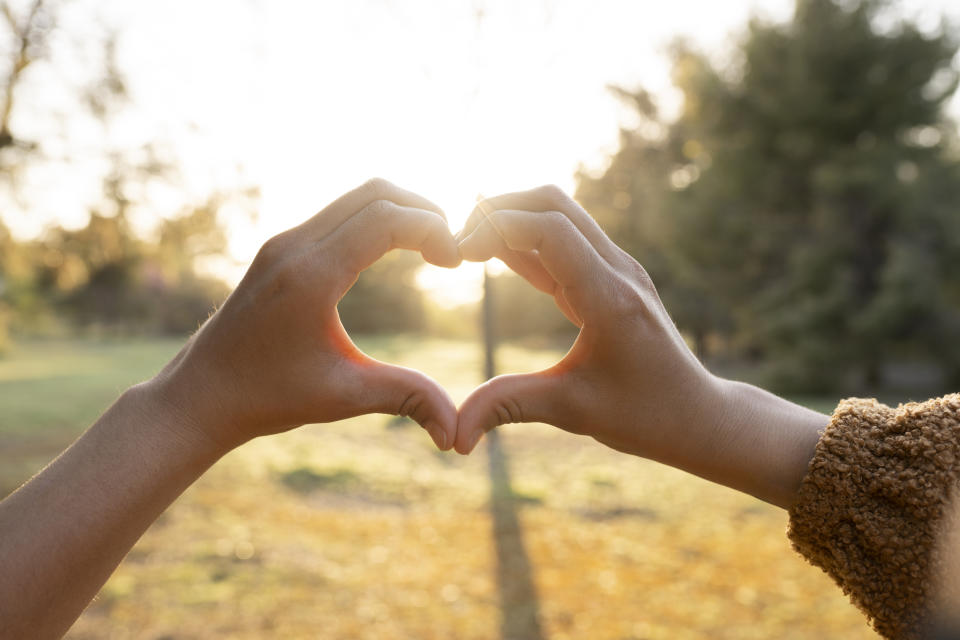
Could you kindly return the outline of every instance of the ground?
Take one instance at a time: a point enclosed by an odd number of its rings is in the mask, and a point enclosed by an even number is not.
[[[419,427],[383,416],[370,416],[333,425],[317,425],[252,442],[227,456],[190,489],[146,533],[67,637],[72,638],[191,639],[195,638],[490,639],[501,637],[501,605],[486,446],[470,457],[437,452]],[[592,441],[541,425],[512,425],[500,429],[512,482],[512,499],[529,564],[543,638],[599,640],[725,638],[876,638],[863,619],[825,575],[793,553],[785,536],[786,515],[778,508],[655,463],[619,454]],[[178,350],[177,341],[105,342],[20,343],[0,364],[0,496],[12,491],[74,438],[128,385],[147,378]],[[472,343],[397,337],[364,341],[360,345],[379,358],[419,368],[439,379],[459,401],[479,379],[481,351]],[[503,348],[499,356],[502,371],[531,371],[555,360],[558,352]]]

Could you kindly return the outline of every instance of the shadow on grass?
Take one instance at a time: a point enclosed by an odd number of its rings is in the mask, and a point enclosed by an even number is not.
[[[359,487],[362,483],[356,473],[348,470],[340,469],[329,472],[319,472],[308,467],[299,467],[280,474],[280,482],[289,489],[301,495],[306,495],[319,490],[346,490]]]
[[[501,640],[540,640],[544,637],[540,625],[538,595],[532,579],[532,567],[524,544],[522,528],[517,515],[517,507],[522,504],[524,498],[512,490],[506,455],[502,447],[498,432],[494,430],[486,434],[487,449],[491,482],[491,510],[497,559],[497,580],[501,603]]]

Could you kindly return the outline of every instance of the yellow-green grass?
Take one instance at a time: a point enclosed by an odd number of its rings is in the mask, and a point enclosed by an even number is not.
[[[259,439],[228,455],[182,496],[144,536],[69,635],[73,638],[496,638],[500,632],[485,448],[469,457],[437,452],[421,429],[380,416],[369,416],[333,425],[315,425],[276,437]],[[587,438],[573,436],[542,425],[513,425],[502,428],[546,637],[622,640],[648,638],[875,638],[864,621],[826,577],[792,552],[785,536],[786,514],[754,499],[654,463],[613,452]],[[71,440],[126,386],[148,377],[178,350],[178,341],[92,343],[68,342],[20,344],[0,365],[0,490],[12,490]],[[443,382],[458,401],[480,380],[481,352],[471,343],[398,337],[361,341],[375,357],[419,368]],[[550,363],[559,353],[504,347],[499,355],[502,371],[531,371]]]

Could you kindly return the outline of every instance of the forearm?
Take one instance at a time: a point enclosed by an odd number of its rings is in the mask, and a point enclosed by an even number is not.
[[[701,461],[703,468],[699,474],[783,508],[789,508],[794,502],[821,433],[830,422],[830,417],[811,410],[745,383],[718,379],[719,405],[712,418],[713,424],[706,424],[708,453]]]
[[[127,391],[83,436],[43,471],[0,504],[0,637],[56,638],[65,633],[140,536],[176,497],[208,468],[222,453],[198,433],[185,428],[163,407],[147,383]]]

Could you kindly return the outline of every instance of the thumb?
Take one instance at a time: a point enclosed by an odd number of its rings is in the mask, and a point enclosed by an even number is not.
[[[549,372],[498,376],[477,387],[464,401],[459,408],[455,447],[460,454],[469,454],[485,433],[502,424],[522,422],[541,422],[552,423],[556,408],[559,384],[557,375]]]
[[[436,381],[418,371],[395,365],[373,361],[363,366],[361,376],[363,413],[380,413],[405,416],[414,420],[428,432],[439,449],[448,450],[453,446],[457,423],[456,407],[449,395]]]

